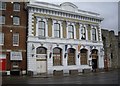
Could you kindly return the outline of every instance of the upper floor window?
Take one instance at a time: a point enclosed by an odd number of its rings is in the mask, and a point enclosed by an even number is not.
[[[68,38],[74,38],[74,30],[73,25],[69,25],[68,28]]]
[[[0,44],[4,44],[4,33],[0,32]]]
[[[85,27],[82,27],[81,30],[81,39],[84,40],[86,39],[86,36]]]
[[[5,16],[0,16],[0,24],[5,24]]]
[[[45,22],[43,21],[39,21],[38,28],[38,36],[42,36],[45,37]]]
[[[96,38],[96,29],[94,27],[92,30],[92,40],[94,40],[95,42]]]
[[[4,2],[0,2],[0,10],[6,10],[6,3]]]
[[[15,16],[14,18],[13,16],[13,25],[20,25],[20,18]]]
[[[13,46],[18,46],[19,44],[19,33],[14,33],[13,36]]]
[[[60,38],[60,24],[58,23],[54,23],[54,37]]]
[[[16,11],[20,11],[20,3],[16,3],[16,1],[13,5],[13,10]]]

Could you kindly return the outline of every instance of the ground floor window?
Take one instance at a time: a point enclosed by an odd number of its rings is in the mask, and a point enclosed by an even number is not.
[[[62,49],[57,47],[53,49],[53,65],[55,66],[62,65]]]
[[[68,65],[75,65],[75,49],[71,48],[69,48],[68,51]]]
[[[80,52],[80,56],[81,54],[80,59],[81,65],[87,65],[87,50],[85,49],[81,49]]]

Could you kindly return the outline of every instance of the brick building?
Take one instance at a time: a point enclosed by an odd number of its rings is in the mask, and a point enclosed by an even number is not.
[[[2,72],[3,72],[8,75],[12,75],[17,74],[17,75],[26,74],[26,37],[27,21],[27,11],[25,9],[25,3],[23,2],[0,2],[0,11],[1,9],[0,18],[0,24],[2,27],[0,30],[0,47],[3,49],[0,49],[0,61],[2,65],[1,68]]]

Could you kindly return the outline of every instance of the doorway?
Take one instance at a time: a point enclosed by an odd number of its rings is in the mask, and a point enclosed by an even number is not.
[[[37,53],[36,58],[36,70],[37,74],[45,74],[47,71],[47,49],[44,47],[38,47],[36,50],[36,55]]]
[[[91,54],[92,56],[92,67],[93,71],[97,71],[96,70],[98,67],[98,50],[97,49],[93,49]]]

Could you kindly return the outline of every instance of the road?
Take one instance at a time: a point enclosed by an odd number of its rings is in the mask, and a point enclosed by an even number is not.
[[[36,85],[45,84],[118,84],[119,79],[118,78],[118,70],[113,70],[115,71],[101,72],[93,73],[89,73],[78,75],[62,76],[56,76],[52,77],[44,78],[39,77],[35,78],[28,76],[7,76],[3,77],[2,81],[2,85],[5,86],[3,85],[11,86],[15,85],[17,86],[19,83],[19,85],[22,84],[26,85],[29,84],[38,84]]]

